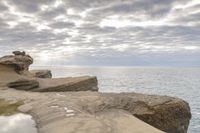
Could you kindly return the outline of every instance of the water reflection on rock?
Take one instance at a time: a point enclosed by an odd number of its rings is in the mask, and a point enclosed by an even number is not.
[[[17,114],[10,116],[0,116],[0,133],[37,133],[36,125],[33,119],[32,120],[32,116],[20,113],[18,114]]]

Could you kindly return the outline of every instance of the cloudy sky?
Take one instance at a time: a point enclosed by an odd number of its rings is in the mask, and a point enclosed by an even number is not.
[[[0,56],[7,54],[14,50],[25,50],[35,58],[35,65],[86,65],[139,66],[200,66],[200,0],[0,0]]]

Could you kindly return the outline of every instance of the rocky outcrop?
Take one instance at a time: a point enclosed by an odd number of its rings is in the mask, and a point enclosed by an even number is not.
[[[17,89],[18,90],[26,90],[38,92],[56,92],[75,91],[98,91],[98,84],[97,79],[96,77],[84,76],[82,77],[76,77],[66,78],[48,79],[31,79],[31,80],[27,78],[25,79],[19,79],[15,81],[9,82],[7,85],[8,87]]]
[[[27,93],[24,95],[32,99],[31,103],[27,103],[21,110],[25,113],[31,113],[39,124],[39,132],[46,133],[68,133],[72,132],[91,133],[133,133],[137,132],[144,133],[163,133],[162,131],[148,129],[149,125],[168,133],[186,133],[190,118],[191,118],[190,109],[187,103],[181,99],[165,96],[149,95],[134,93],[123,93],[119,94],[113,93],[84,92],[65,92],[53,93],[48,92],[44,93],[36,93],[27,95]],[[141,124],[135,117],[136,117],[150,125]],[[20,98],[23,97],[21,92]]]
[[[26,113],[31,113],[34,117],[39,125],[38,126],[39,133],[56,133],[54,132],[63,133],[69,132],[94,133],[128,133],[132,132],[151,133],[163,133],[162,131],[169,133],[186,133],[191,116],[190,109],[188,103],[180,99],[166,96],[149,95],[133,93],[122,93],[118,94],[114,93],[108,93],[92,92],[94,91],[98,91],[98,82],[96,77],[87,76],[79,77],[57,78],[46,78],[51,76],[50,71],[35,71],[34,74],[29,73],[29,65],[33,63],[33,59],[28,55],[25,54],[25,52],[15,51],[14,55],[6,56],[0,58],[0,87],[3,87],[4,91],[0,88],[0,98],[3,97],[25,100],[25,105],[19,110]],[[17,90],[27,90],[25,91],[19,91]],[[44,93],[37,93],[39,92],[46,92]],[[24,72],[28,72],[25,75]],[[14,89],[8,89],[10,88],[16,88]]]
[[[52,75],[51,70],[32,70],[30,71],[35,77],[40,78],[52,78]]]
[[[33,63],[33,58],[28,55],[25,54],[25,52],[16,51],[12,52],[14,53],[14,55],[10,55],[6,56],[0,58],[0,64],[3,65],[13,66],[14,67],[16,72],[20,74],[21,74],[25,71],[28,71],[29,70],[29,66]]]
[[[31,90],[35,88],[38,88],[39,86],[39,82],[36,80],[21,79],[19,79],[19,80],[11,82],[7,84],[8,87],[13,88],[19,90]]]
[[[124,93],[120,94],[104,94],[100,97],[99,98],[86,103],[86,105],[82,104],[82,108],[88,112],[92,114],[97,114],[106,111],[114,109],[121,109],[129,112],[133,115],[147,123],[159,129],[168,133],[186,133],[188,128],[189,122],[191,118],[190,108],[189,107],[188,103],[180,99],[164,96],[148,95],[133,93]]]

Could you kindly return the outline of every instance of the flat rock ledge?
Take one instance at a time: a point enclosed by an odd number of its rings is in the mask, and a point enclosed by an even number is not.
[[[74,91],[98,91],[98,85],[97,78],[94,76],[85,76],[81,77],[73,77],[65,78],[47,79],[27,79],[29,78],[23,79],[17,79],[16,81],[8,82],[7,85],[8,87],[13,88],[18,90],[22,90],[40,92],[55,92]]]
[[[0,99],[23,101],[24,104],[18,108],[19,111],[31,114],[37,122],[38,133],[148,133],[161,133],[165,132],[170,133],[187,133],[188,128],[191,115],[189,104],[185,101],[178,98],[154,95],[149,95],[134,93],[102,93],[98,92],[98,82],[95,76],[72,77],[64,78],[53,78],[43,75],[48,75],[50,72],[38,71],[42,76],[42,78],[36,74],[29,71],[29,65],[33,63],[33,59],[24,52],[14,51],[13,55],[0,58]]]

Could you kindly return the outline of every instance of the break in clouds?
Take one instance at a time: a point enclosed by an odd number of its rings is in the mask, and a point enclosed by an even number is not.
[[[35,58],[35,65],[119,65],[186,65],[193,66],[200,65],[200,0],[33,0],[0,0],[0,56],[7,54],[14,50],[25,50]]]

